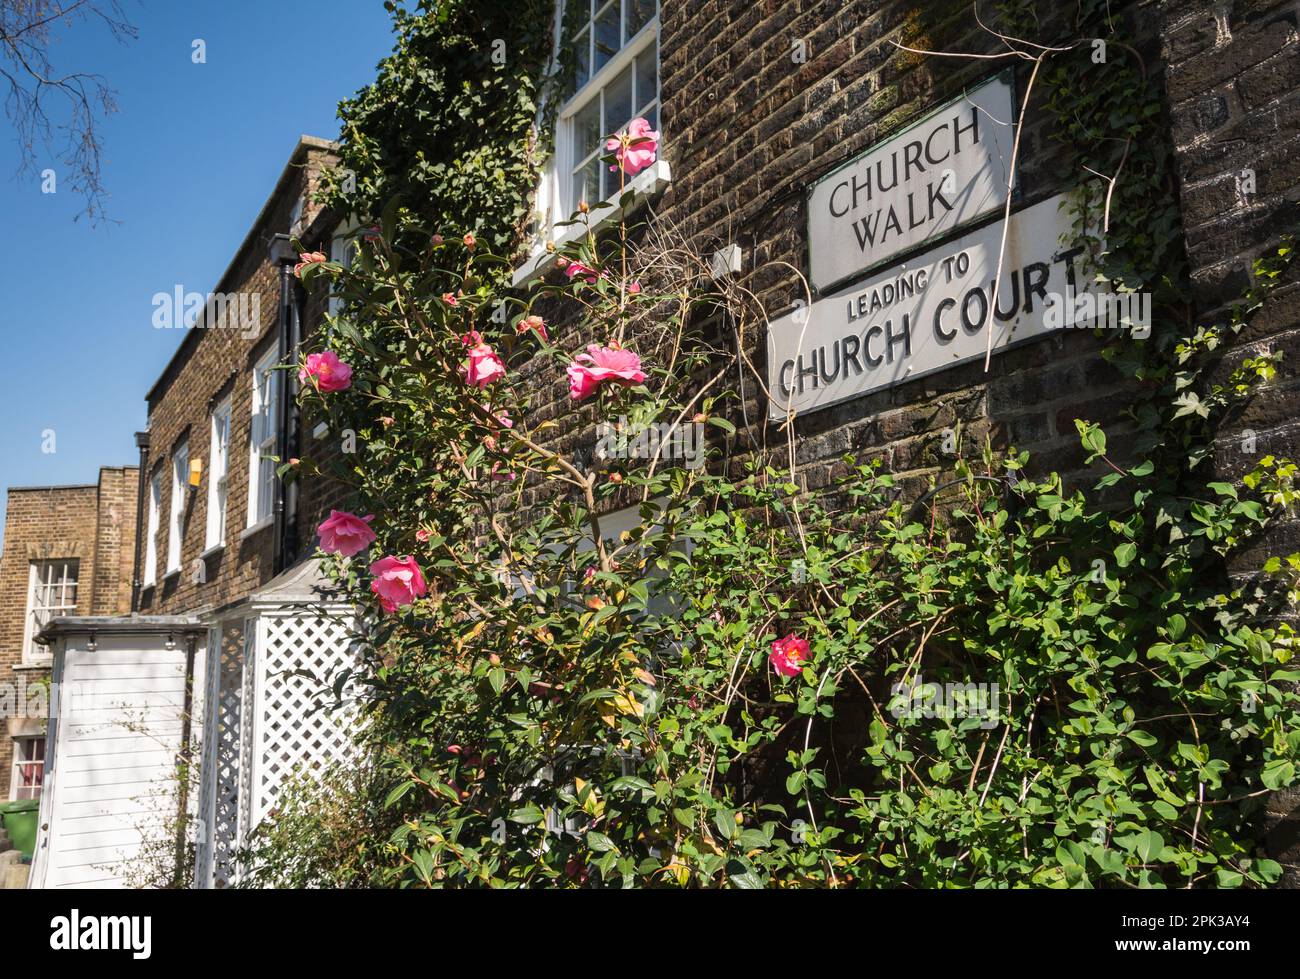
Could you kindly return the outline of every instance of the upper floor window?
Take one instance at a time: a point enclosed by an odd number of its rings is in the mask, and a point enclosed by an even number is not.
[[[634,118],[643,117],[657,130],[659,99],[656,0],[588,0],[588,15],[572,38],[576,64],[576,91],[564,113],[556,145],[566,149],[569,192],[566,203],[572,211],[581,201],[594,202],[607,198],[618,190],[618,175],[600,162],[606,137],[621,130]]]
[[[38,662],[49,659],[49,652],[34,641],[43,629],[53,618],[75,614],[77,606],[79,560],[75,559],[56,559],[31,562],[29,573],[28,611],[26,619],[26,633],[24,647],[25,662]]]
[[[340,224],[336,227],[331,238],[330,251],[330,260],[346,269],[351,269],[356,253],[360,223],[355,218]],[[337,315],[342,305],[342,300],[336,293],[332,282],[328,302],[328,311],[330,315]]]
[[[271,518],[275,499],[277,415],[278,393],[281,372],[276,370],[278,351],[273,348],[254,367],[251,410],[252,418],[249,457],[249,500],[247,525],[251,527],[260,522]]]
[[[213,410],[211,418],[211,446],[206,536],[206,548],[210,549],[225,544],[231,426],[231,401],[228,397]]]
[[[619,191],[619,175],[602,162],[605,138],[622,130],[635,118],[645,118],[654,130],[659,128],[658,6],[656,0],[567,0],[579,8],[569,10],[563,19],[564,43],[574,51],[576,66],[573,93],[558,115],[554,160],[539,192],[538,208],[546,236],[558,221],[566,220],[582,201],[593,202],[608,199]]]
[[[145,562],[143,576],[143,587],[149,587],[155,584],[157,579],[158,547],[162,495],[163,473],[160,468],[151,476],[145,546]]]
[[[186,489],[188,483],[189,461],[188,442],[177,447],[172,456],[172,486],[170,503],[167,563],[166,568],[169,573],[181,569],[182,545],[185,525]]]

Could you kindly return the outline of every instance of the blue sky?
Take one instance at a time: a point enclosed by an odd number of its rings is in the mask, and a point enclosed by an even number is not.
[[[85,218],[73,222],[83,203],[61,186],[52,194],[42,194],[39,170],[49,166],[62,176],[60,160],[40,158],[35,173],[15,178],[20,156],[8,120],[0,127],[0,208],[5,232],[0,254],[0,344],[6,368],[0,395],[0,487],[95,482],[99,466],[135,463],[134,433],[146,425],[144,396],[178,345],[181,334],[152,327],[152,296],[182,283],[187,291],[210,292],[268,196],[300,134],[333,138],[338,134],[337,103],[374,79],[376,63],[392,49],[390,20],[380,0],[318,0],[308,5],[249,0],[124,0],[126,15],[139,29],[139,39],[121,46],[98,24],[81,21],[60,32],[51,51],[55,69],[99,72],[117,93],[118,111],[102,124],[109,215],[119,223],[91,227]],[[206,41],[206,64],[191,62],[193,40]],[[44,452],[46,430],[54,431],[54,452]],[[6,504],[0,491],[0,522]]]

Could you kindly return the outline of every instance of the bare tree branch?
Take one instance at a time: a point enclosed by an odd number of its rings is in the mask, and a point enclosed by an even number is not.
[[[41,158],[57,158],[67,170],[66,187],[84,199],[84,213],[93,224],[108,219],[105,205],[107,196],[102,177],[102,142],[98,128],[102,118],[117,110],[115,96],[100,75],[82,72],[61,73],[55,70],[49,55],[54,30],[81,21],[99,21],[119,43],[135,40],[139,32],[126,18],[119,0],[0,0],[0,78],[5,89],[5,112],[15,131],[20,153],[17,176],[34,173]]]

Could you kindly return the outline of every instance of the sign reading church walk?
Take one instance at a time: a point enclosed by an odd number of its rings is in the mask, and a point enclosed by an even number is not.
[[[996,221],[858,283],[771,321],[768,334],[768,363],[771,418],[784,419],[788,407],[800,412],[815,410],[984,356],[990,329],[994,331],[993,350],[1049,333],[1054,322],[1082,327],[1090,316],[1052,316],[1075,297],[1092,295],[1081,267],[1081,249],[1067,249],[1059,243],[1072,226],[1061,195],[1011,215],[998,300],[992,298],[1004,222]]]
[[[1005,74],[976,88],[816,181],[809,189],[808,216],[811,285],[821,292],[875,267],[896,254],[946,234],[1005,204],[1013,135],[1013,96],[1010,78]]]

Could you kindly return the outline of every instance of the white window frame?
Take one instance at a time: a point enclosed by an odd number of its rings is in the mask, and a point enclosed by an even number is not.
[[[158,539],[161,521],[162,481],[164,475],[160,466],[150,478],[150,487],[149,504],[146,533],[146,542],[145,563],[143,577],[143,587],[147,588],[156,584],[158,568]]]
[[[229,495],[228,487],[230,455],[230,445],[232,434],[232,399],[228,395],[212,410],[210,424],[211,437],[210,443],[209,485],[205,545],[205,550],[209,551],[225,545]]]
[[[10,800],[15,801],[29,799],[39,799],[43,788],[43,781],[46,745],[46,740],[44,735],[35,736],[24,735],[13,738],[13,743]],[[29,794],[20,794],[23,768],[37,767],[40,771],[38,778],[34,780],[34,790]],[[39,758],[33,756],[39,753]]]
[[[554,150],[539,179],[534,208],[539,220],[528,260],[515,271],[511,285],[518,287],[550,269],[556,261],[554,253],[545,251],[548,240],[560,245],[585,234],[587,229],[583,225],[556,226],[571,217],[579,202],[573,199],[573,174],[579,162],[575,156],[577,114],[594,100],[603,98],[603,93],[622,72],[635,64],[636,58],[653,45],[656,51],[656,91],[653,99],[642,99],[632,109],[634,119],[652,105],[658,109],[657,128],[662,132],[661,67],[660,33],[661,17],[659,11],[631,37],[624,37],[621,49],[558,109]],[[655,163],[630,180],[624,190],[633,192],[634,206],[666,188],[671,181],[671,169],[663,156],[662,146]],[[598,230],[621,219],[623,211],[617,206],[592,211],[591,230]],[[562,45],[572,41],[564,33],[564,3],[557,0],[557,19],[553,41],[556,58]],[[612,187],[604,201],[615,205],[621,196],[618,187]],[[602,11],[611,3],[622,0],[606,0],[598,5]],[[594,33],[588,33],[588,45],[594,45]],[[604,153],[603,147],[597,147],[597,158]],[[592,32],[590,16],[586,31]],[[624,22],[619,31],[626,33]]]
[[[169,515],[166,573],[170,574],[181,570],[182,549],[185,524],[184,516],[186,503],[189,469],[189,452],[188,441],[184,441],[174,451],[172,457],[172,485]]]
[[[35,640],[44,626],[53,618],[75,613],[78,603],[76,598],[70,603],[66,602],[69,586],[73,589],[74,596],[79,596],[80,558],[57,558],[30,561],[23,645],[23,662],[27,665],[40,665],[50,662],[51,652],[35,644]],[[59,601],[51,601],[51,595],[47,590],[44,601],[37,603],[38,588],[47,589],[58,588]]]
[[[657,7],[656,12],[635,34],[628,36],[625,19],[620,22],[621,45],[617,53],[578,89],[559,110],[555,143],[556,172],[558,179],[559,220],[565,220],[580,204],[573,192],[573,178],[580,165],[589,164],[594,157],[577,158],[575,151],[577,139],[576,126],[579,113],[597,100],[602,100],[615,79],[626,70],[633,68],[638,56],[653,46],[656,50],[655,90],[653,98],[636,99],[631,107],[631,118],[636,119],[651,108],[656,109],[656,119],[661,118],[659,72],[659,52],[660,16]],[[595,10],[578,33],[587,32],[589,64],[594,62],[595,42],[594,20],[612,5],[621,5],[625,0],[590,0]],[[601,141],[593,152],[595,160],[605,154],[603,139],[613,134],[606,127],[602,103]],[[602,200],[614,200],[620,195],[618,188],[612,185]],[[559,45],[567,45],[573,40],[562,35],[558,39]],[[633,69],[633,88],[636,83]]]
[[[354,217],[339,224],[333,231],[330,244],[330,261],[341,266],[345,269],[351,269],[356,253],[356,244],[361,225],[359,220]],[[335,293],[334,286],[331,281],[329,296],[327,302],[329,316],[337,316],[343,302]]]
[[[271,520],[273,516],[276,463],[267,456],[274,456],[278,424],[278,388],[283,381],[282,372],[274,369],[278,363],[278,350],[274,347],[254,365],[252,387],[249,462],[248,508],[246,528],[251,528]]]

